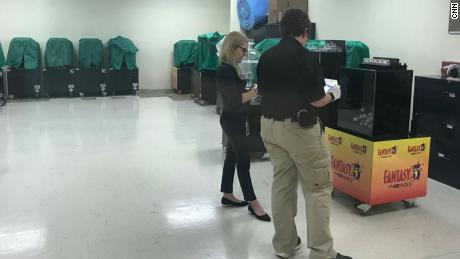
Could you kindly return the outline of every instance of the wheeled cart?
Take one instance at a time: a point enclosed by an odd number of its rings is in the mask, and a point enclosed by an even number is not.
[[[72,79],[74,74],[74,68],[62,66],[57,67],[49,67],[43,68],[43,84],[45,89],[49,96],[53,98],[58,97],[75,97],[79,96],[78,89],[75,89],[75,85]]]
[[[206,70],[200,72],[200,71],[193,69],[191,73],[191,94],[194,101],[200,105],[216,105],[217,94],[216,83],[216,71]]]
[[[4,83],[3,71],[0,67],[0,106],[2,106],[6,104],[7,98],[6,93],[6,89]]]
[[[326,127],[325,136],[331,155],[331,172],[333,176],[333,188],[357,199],[360,203],[355,206],[362,214],[366,214],[373,206],[388,203],[402,201],[406,207],[414,207],[416,198],[426,196],[429,163],[430,137],[391,140],[374,142],[360,137]]]
[[[108,75],[108,88],[112,91],[112,95],[136,95],[139,89],[139,72],[138,68],[134,68],[130,70],[130,69],[126,67],[122,67],[119,71],[113,68],[109,68]]]
[[[80,96],[88,97],[99,96],[107,96],[111,94],[111,90],[108,87],[107,82],[107,69],[103,67],[91,67],[87,68],[83,67],[79,67],[75,69],[75,76],[74,74],[75,82],[75,86],[78,91]]]
[[[5,71],[4,76],[6,76],[6,91],[8,99],[13,99],[36,98],[41,98],[46,97],[44,90],[42,86],[41,73],[41,68],[32,69],[28,69],[8,67]]]
[[[178,94],[187,94],[191,92],[191,68],[187,67],[183,68],[173,67],[172,72],[171,85],[171,89],[177,93]]]

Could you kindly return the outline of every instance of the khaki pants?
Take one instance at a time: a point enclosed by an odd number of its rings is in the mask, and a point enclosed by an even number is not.
[[[309,128],[301,128],[298,124],[288,119],[284,121],[276,121],[262,117],[261,122],[261,136],[269,154],[274,170],[272,189],[272,213],[275,232],[273,239],[273,244],[275,251],[289,254],[293,254],[297,243],[297,232],[294,218],[297,212],[297,188],[300,181],[306,206],[307,234],[307,245],[311,250],[309,259],[329,259],[335,257],[336,253],[333,248],[333,240],[331,236],[329,227],[330,217],[330,208],[332,185],[332,176],[329,169],[330,165],[330,155],[319,123]]]

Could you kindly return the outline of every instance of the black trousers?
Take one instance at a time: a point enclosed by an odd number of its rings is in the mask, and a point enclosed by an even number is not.
[[[221,192],[226,193],[233,193],[233,183],[235,171],[235,166],[236,168],[238,177],[245,201],[252,201],[257,199],[255,195],[250,174],[250,157],[246,134],[245,122],[245,118],[240,118],[232,116],[228,116],[224,111],[220,118],[220,123],[224,132],[228,137],[228,142],[226,156],[224,163],[221,186]]]

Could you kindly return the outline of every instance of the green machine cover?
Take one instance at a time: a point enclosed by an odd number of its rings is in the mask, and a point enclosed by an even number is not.
[[[128,69],[131,70],[137,68],[136,63],[136,56],[138,49],[130,39],[119,36],[109,40],[108,44],[109,54],[109,58],[110,66],[117,70],[120,70],[123,64],[123,61],[125,61]]]
[[[5,59],[4,54],[3,52],[1,42],[0,45],[0,67],[1,69],[4,65],[5,67]]]
[[[261,55],[269,49],[276,45],[280,42],[281,39],[279,38],[269,38],[260,42],[254,47]]]
[[[347,52],[346,65],[347,67],[356,68],[361,64],[364,58],[369,58],[370,56],[370,52],[368,46],[363,43],[364,42],[356,41],[346,41],[346,50],[347,48],[346,54]]]
[[[364,58],[368,58],[370,56],[369,52],[369,48],[363,43],[359,41],[346,41],[346,67],[355,68],[359,67],[362,62]],[[266,51],[280,42],[280,38],[269,38],[271,39],[266,39],[257,44],[255,48],[261,55]],[[303,46],[309,50],[323,47],[325,44],[325,40],[310,40]]]
[[[44,61],[46,67],[51,67],[72,66],[73,64],[73,44],[70,40],[63,38],[51,38],[47,41],[45,50]]]
[[[364,58],[368,58],[370,54],[369,53],[369,48],[363,43],[359,41],[345,41],[346,53],[346,67],[353,68],[358,68],[359,66],[362,62]],[[319,48],[325,45],[325,41],[323,40],[309,40],[305,46],[308,50],[309,49]]]
[[[198,36],[198,41],[196,54],[195,65],[196,69],[200,71],[207,70],[211,70],[216,71],[219,65],[219,60],[217,54],[217,50],[216,46],[219,41],[225,37],[217,32],[213,33],[203,34]]]
[[[325,41],[323,40],[308,40],[306,44],[305,43],[304,48],[311,50],[314,49],[324,47],[325,43]]]
[[[40,47],[37,42],[30,38],[12,38],[8,52],[6,63],[9,66],[16,68],[34,69],[39,67],[40,63]]]
[[[95,67],[99,67],[103,65],[103,58],[104,54],[103,43],[100,39],[90,38],[82,38],[79,42],[79,48],[78,63],[80,67],[86,68]]]
[[[255,47],[255,48],[261,55],[269,49],[278,44],[281,40],[280,38],[268,38],[258,43]],[[309,40],[304,46],[305,48],[310,49],[320,48],[320,47],[324,46],[324,41],[320,40]]]
[[[198,45],[197,41],[191,40],[180,40],[174,44],[174,58],[173,63],[175,67],[187,67],[192,66],[195,62],[197,46]]]

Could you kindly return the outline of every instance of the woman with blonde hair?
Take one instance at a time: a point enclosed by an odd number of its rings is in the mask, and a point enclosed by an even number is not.
[[[221,63],[217,71],[217,87],[222,97],[223,103],[223,109],[220,119],[220,123],[224,132],[228,137],[228,142],[226,156],[223,168],[223,172],[221,186],[221,192],[224,193],[221,201],[223,205],[239,207],[248,206],[250,214],[263,221],[271,221],[270,217],[264,210],[255,195],[250,175],[250,159],[246,133],[247,111],[247,103],[257,95],[256,89],[252,88],[248,91],[245,90],[246,83],[242,78],[239,66],[247,52],[248,44],[248,40],[242,33],[234,31],[228,34],[225,38],[222,44],[219,55]],[[238,177],[245,201],[241,201],[233,195],[233,183],[235,168],[236,167]]]

